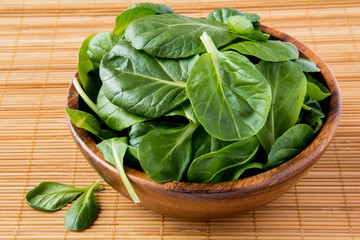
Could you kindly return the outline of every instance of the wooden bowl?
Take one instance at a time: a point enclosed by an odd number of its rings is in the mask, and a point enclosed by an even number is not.
[[[327,118],[322,129],[314,141],[301,153],[284,164],[276,168],[257,175],[234,181],[218,183],[204,183],[200,184],[174,181],[166,183],[159,183],[152,180],[147,175],[132,168],[126,168],[127,175],[141,201],[142,206],[167,215],[182,218],[204,220],[229,216],[241,212],[248,211],[263,205],[277,198],[293,187],[310,169],[325,151],[334,135],[339,123],[341,111],[341,100],[340,91],[335,77],[325,62],[314,52],[302,43],[288,35],[266,26],[261,26],[262,31],[271,35],[271,38],[293,43],[300,50],[300,56],[314,61],[319,68],[324,79],[331,93]],[[104,159],[102,153],[97,149],[96,144],[86,131],[73,125],[68,117],[67,121],[72,134],[78,146],[88,161],[104,180],[123,195],[129,197],[116,169]],[[73,109],[78,109],[78,95],[72,83],[69,87],[66,106]],[[78,74],[74,77],[79,79]]]

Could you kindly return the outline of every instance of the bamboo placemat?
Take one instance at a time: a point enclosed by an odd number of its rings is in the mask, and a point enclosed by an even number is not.
[[[268,205],[251,212],[226,219],[204,222],[185,221],[165,216],[135,205],[106,185],[106,190],[96,193],[100,209],[98,218],[90,229],[82,232],[67,231],[62,224],[67,209],[52,213],[44,213],[30,208],[24,201],[25,193],[42,181],[56,181],[77,186],[85,186],[100,178],[77,149],[66,124],[64,108],[67,88],[76,70],[77,52],[83,39],[93,33],[112,30],[116,15],[135,2],[116,0],[18,0],[8,1],[2,0],[0,7],[0,239],[172,239],[176,240],[187,239],[326,239],[349,240],[360,239],[360,45],[360,0],[294,0],[290,1],[278,0],[209,1],[195,0],[152,1],[170,5],[178,13],[196,17],[204,17],[213,9],[223,7],[233,7],[246,11],[258,13],[262,18],[262,23],[287,33],[308,45],[323,57],[335,73],[341,89],[343,102],[342,120],[336,135],[327,151],[308,175],[290,191]]]

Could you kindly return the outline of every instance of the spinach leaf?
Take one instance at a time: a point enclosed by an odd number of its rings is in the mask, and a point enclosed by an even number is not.
[[[256,15],[258,14],[252,13],[245,13],[247,12],[243,13],[250,21],[252,23],[255,30],[259,30],[260,32],[260,21],[259,23],[260,16]]]
[[[238,180],[245,171],[249,169],[253,169],[257,168],[258,169],[262,169],[264,168],[264,164],[256,162],[253,162],[239,168],[238,169],[233,176],[231,180]]]
[[[140,163],[145,172],[150,176],[150,178],[158,182],[176,181],[180,181],[191,160],[191,156],[192,146],[191,142],[192,136],[198,125],[197,123],[189,123],[186,127],[178,129],[158,129],[151,131],[141,139],[138,149],[138,152]]]
[[[97,180],[90,186],[88,190],[75,201],[69,209],[65,216],[65,221],[64,221],[66,229],[78,231],[79,230],[83,230],[89,227],[93,222],[97,216],[98,210],[97,202],[95,198],[94,192],[98,185],[101,180]]]
[[[149,3],[138,3],[131,5],[128,9],[142,8],[149,9],[156,11],[157,13],[164,14],[173,14],[174,12],[172,8],[166,5],[161,4]]]
[[[197,61],[192,70],[189,78],[187,82],[186,90],[198,120],[208,133],[216,138],[227,141],[237,140],[250,137],[257,133],[264,125],[270,107],[271,97],[271,90],[268,82],[247,58],[235,52],[219,52],[214,45],[208,35],[204,33],[202,40],[209,52],[202,55]]]
[[[44,211],[55,211],[60,209],[65,206],[69,203],[77,196],[82,193],[88,191],[89,187],[80,188],[76,188],[72,186],[60,183],[54,182],[43,182],[31,190],[26,194],[26,201],[28,205],[36,209]],[[95,190],[103,190],[103,186],[98,184]]]
[[[182,116],[186,118],[190,121],[195,123],[198,122],[198,121],[193,110],[190,102],[188,101],[185,102],[181,104],[181,105],[165,115],[166,116]]]
[[[291,43],[272,40],[266,41],[244,41],[236,43],[226,47],[222,51],[230,50],[234,50],[242,54],[251,55],[266,61],[274,62],[285,61],[298,58],[299,53],[297,48]]]
[[[155,121],[145,121],[147,122],[143,122],[137,123],[131,126],[129,133],[130,140],[129,141],[130,145],[135,147],[137,148],[142,138],[148,133],[153,130],[158,129],[172,129],[181,127],[185,127],[183,126],[170,123]]]
[[[96,71],[94,66],[92,62],[89,58],[87,51],[91,40],[96,34],[93,34],[84,40],[80,48],[78,56],[78,72],[83,86],[85,91],[90,97],[95,102],[98,91],[98,90],[102,84],[99,76],[98,71]]]
[[[108,54],[104,56],[100,69],[100,75],[103,82],[104,92],[107,98],[114,104],[132,113],[143,116],[153,118],[160,117],[178,106],[187,99],[185,88],[185,82],[188,76],[187,72],[182,70],[189,68],[187,66],[192,64],[193,58],[183,59],[158,59],[135,49],[128,42],[121,42],[111,50]]]
[[[121,138],[114,138],[102,141],[101,143],[97,144],[97,148],[103,153],[105,159],[116,167],[118,171],[124,185],[134,203],[140,203],[140,201],[129,180],[125,172],[123,164],[125,154],[128,147],[127,140],[126,136]]]
[[[329,96],[330,96],[330,93],[328,89],[318,81],[310,75],[308,74],[306,74],[307,82],[307,96],[309,96],[312,100],[319,101],[323,100]]]
[[[76,110],[68,108],[65,108],[65,110],[72,123],[76,126],[80,128],[82,128],[88,131],[101,139],[106,139],[114,137],[116,137],[116,134],[108,130],[102,130],[98,121],[94,116],[84,111]]]
[[[294,126],[289,129],[281,136],[277,139],[273,145],[269,154],[267,162],[265,166],[266,169],[271,169],[276,167],[284,163],[304,150],[311,142],[313,138],[314,133],[312,129],[307,125],[303,124],[299,124]]]
[[[236,38],[238,35],[231,31],[226,24],[214,20],[206,19],[200,19],[171,14],[165,14],[163,15],[145,16],[140,19],[133,21],[128,27],[125,32],[125,37],[136,49],[143,50],[153,56],[172,58],[182,58],[191,56],[205,52],[205,47],[201,44],[200,37],[205,30],[213,40],[216,46],[220,47],[228,43]]]
[[[87,105],[94,113],[98,115],[97,107],[96,105],[89,97],[85,92],[78,81],[76,77],[74,77],[73,82],[73,84],[76,90],[79,95]]]
[[[98,114],[101,119],[112,129],[120,131],[131,126],[136,123],[141,122],[148,120],[148,118],[133,114],[111,103],[106,97],[104,93],[103,88],[101,88],[98,97],[97,102]]]
[[[192,162],[187,173],[188,178],[190,182],[197,182],[201,183],[212,182],[218,182],[231,180],[235,173],[239,173],[238,168],[242,168],[247,164],[251,162],[257,151],[259,146],[259,143],[256,137],[251,137],[246,139],[238,141],[227,146],[215,152],[205,154],[199,157]],[[227,174],[223,173],[227,172]]]
[[[298,120],[299,123],[305,123],[311,127],[312,127],[315,133],[319,131],[323,125],[323,121],[322,120],[325,116],[319,103],[316,101],[306,96],[306,100],[304,102],[303,108],[301,111],[300,116]]]
[[[290,128],[295,125],[299,116],[306,92],[306,78],[301,69],[296,63],[289,61],[280,62],[276,63],[261,61],[256,66],[259,71],[265,76],[271,86],[272,96],[271,108],[264,126],[257,134],[257,136],[261,144],[267,153],[269,153],[272,146],[277,138],[279,137]]]
[[[219,8],[221,9],[217,9],[210,13],[206,18],[207,19],[215,20],[220,22],[227,23],[228,18],[232,16],[241,15],[243,15],[244,14],[240,11],[234,8]]]
[[[261,31],[255,29],[253,24],[248,17],[244,15],[239,15],[241,16],[232,16],[228,18],[228,22],[227,23],[230,29],[234,31],[239,34],[238,37],[249,40],[253,40],[264,41],[268,39],[270,35],[261,32]]]
[[[128,25],[133,21],[144,16],[150,15],[154,15],[158,12],[156,11],[151,9],[140,7],[135,7],[137,8],[132,8],[125,11],[118,15],[116,19],[116,24],[114,30],[111,32],[122,37],[123,36]]]
[[[320,72],[320,70],[313,61],[303,58],[299,58],[293,61],[298,64],[299,64],[303,71],[304,72]]]

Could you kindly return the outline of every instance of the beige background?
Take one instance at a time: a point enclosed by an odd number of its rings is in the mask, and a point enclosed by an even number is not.
[[[300,239],[351,240],[360,239],[360,40],[360,0],[297,0],[287,1],[283,0],[203,1],[198,0],[156,1],[170,5],[178,13],[196,17],[204,17],[214,9],[222,7],[234,7],[240,10],[258,13],[262,18],[262,23],[287,33],[308,45],[323,57],[330,66],[338,79],[343,99],[343,110],[341,123],[336,135],[327,151],[308,175],[293,189],[268,205],[251,212],[231,218],[206,222],[192,222],[168,217],[135,205],[106,185],[106,190],[96,193],[100,209],[98,218],[90,229],[82,232],[70,232],[63,227],[63,220],[67,208],[53,213],[39,212],[29,207],[24,201],[25,193],[42,181],[57,181],[78,186],[85,186],[100,178],[77,149],[66,124],[64,108],[67,88],[76,70],[77,53],[83,39],[93,33],[112,30],[116,16],[136,1],[102,0],[0,0],[0,239],[177,239]]]

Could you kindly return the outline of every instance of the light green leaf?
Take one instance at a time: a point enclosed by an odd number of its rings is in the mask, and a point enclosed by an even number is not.
[[[76,126],[80,128],[82,128],[97,136],[98,136],[101,129],[98,120],[92,115],[86,112],[69,108],[65,108],[65,110],[72,123]]]
[[[240,11],[236,9],[232,8],[219,8],[210,13],[206,18],[208,19],[215,20],[220,22],[227,23],[227,21],[229,17],[238,15],[242,15],[244,14]]]
[[[137,3],[132,5],[127,9],[130,9],[143,8],[153,10],[157,12],[157,13],[164,14],[173,14],[174,12],[172,8],[166,5],[161,4],[149,3]]]
[[[307,82],[307,96],[309,96],[312,100],[319,101],[323,100],[331,95],[328,89],[318,81],[310,75],[308,74],[306,74]]]
[[[219,52],[212,43],[210,38],[204,35],[202,38],[209,52],[202,55],[195,64],[188,79],[186,90],[198,120],[208,133],[216,138],[227,141],[237,140],[250,137],[257,133],[264,125],[270,107],[271,97],[271,90],[268,82],[247,58],[235,52]]]
[[[251,20],[246,15],[240,15],[236,16],[232,16],[228,18],[228,22],[227,23],[230,29],[234,31],[239,34],[238,37],[249,40],[253,40],[264,41],[268,39],[270,35],[261,32],[258,27],[258,23],[255,23],[255,27],[253,24]],[[251,18],[251,16],[247,15]]]
[[[320,70],[313,61],[312,61],[308,59],[303,58],[299,58],[293,61],[298,64],[299,64],[303,71],[304,72],[320,72]]]

